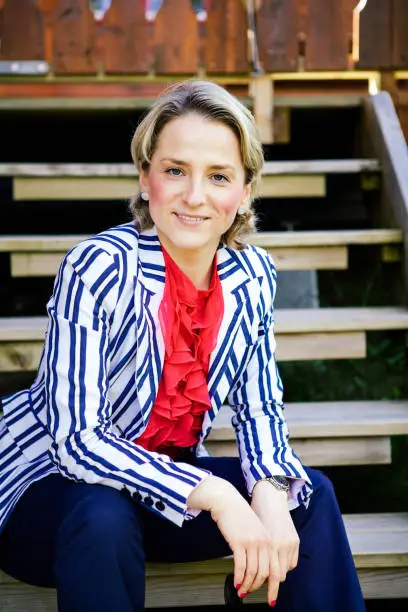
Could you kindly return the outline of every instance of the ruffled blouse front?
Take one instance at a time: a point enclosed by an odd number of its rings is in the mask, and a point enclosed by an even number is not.
[[[224,310],[222,287],[214,260],[209,290],[198,290],[191,281],[181,270],[163,248],[166,270],[164,295],[159,310],[159,318],[165,345],[165,355],[162,375],[156,400],[146,429],[135,443],[149,450],[165,453],[171,457],[176,458],[180,448],[190,447],[196,444],[200,433],[204,414],[211,406],[207,384],[207,378],[210,355],[215,348]]]

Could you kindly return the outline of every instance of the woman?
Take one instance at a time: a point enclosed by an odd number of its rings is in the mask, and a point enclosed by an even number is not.
[[[244,235],[253,228],[251,205],[263,165],[262,150],[252,115],[235,98],[213,83],[184,82],[164,92],[138,127],[132,142],[132,157],[140,173],[140,192],[132,203],[134,221],[106,231],[72,249],[61,265],[48,306],[49,322],[39,373],[31,388],[3,398],[4,416],[0,422],[0,565],[7,573],[32,584],[57,587],[59,611],[144,611],[144,560],[176,562],[212,558],[233,553],[235,585],[241,598],[267,581],[268,602],[278,610],[361,612],[364,604],[335,496],[328,480],[318,471],[305,469],[289,445],[282,403],[282,387],[274,356],[273,305],[277,273],[267,252],[245,244]],[[223,403],[231,405],[240,458],[209,458],[203,443]]]

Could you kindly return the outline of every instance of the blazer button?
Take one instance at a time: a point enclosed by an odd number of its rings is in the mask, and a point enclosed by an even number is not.
[[[137,502],[141,502],[143,499],[142,495],[138,491],[134,493],[133,492],[132,498]]]
[[[148,497],[145,497],[144,502],[147,506],[153,506],[154,502],[152,498],[150,496],[146,496]]]
[[[160,500],[161,501],[156,502],[155,507],[160,511],[164,511],[166,507],[164,503]]]

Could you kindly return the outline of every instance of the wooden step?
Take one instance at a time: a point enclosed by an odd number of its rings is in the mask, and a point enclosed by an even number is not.
[[[354,465],[391,463],[391,447],[389,435],[408,435],[408,402],[388,401],[332,402],[287,404],[285,412],[291,436],[291,442],[295,451],[306,465],[315,466]],[[220,412],[206,441],[206,447],[212,456],[237,456],[237,450],[234,431],[231,424],[232,410],[225,406]]]
[[[128,198],[138,190],[137,172],[132,164],[0,164],[0,176],[13,177],[13,196],[15,200],[74,200],[78,199],[105,200]],[[265,162],[262,182],[259,192],[259,197],[324,197],[326,193],[326,174],[338,173],[379,172],[379,163],[372,159],[351,159],[343,160],[301,161],[289,162]]]
[[[408,513],[382,514],[344,515],[344,521],[365,599],[408,598]],[[234,571],[232,557],[225,558],[193,563],[148,563],[146,569],[146,608],[192,607],[203,605],[224,605],[223,589],[226,576]],[[0,612],[57,612],[55,591],[51,589],[42,589],[23,584],[0,572]],[[266,586],[248,595],[244,604],[266,603]]]
[[[390,249],[393,249],[393,261],[401,257],[403,237],[401,230],[389,229],[293,232],[255,232],[249,239],[249,243],[266,248],[270,251],[278,270],[299,270],[348,269],[348,245],[381,245],[383,258],[389,261]],[[55,276],[64,254],[87,236],[80,235],[64,236],[0,236],[0,252],[10,252],[11,274],[14,277]]]
[[[276,311],[277,357],[279,361],[352,358],[364,358],[366,354],[366,332],[374,330],[408,330],[408,310],[401,308],[323,308],[321,309],[289,309]],[[38,364],[47,321],[46,317],[0,318],[0,371],[11,372],[26,370],[35,370]]]
[[[291,438],[319,438],[366,437],[398,435],[408,435],[408,400],[382,400],[378,401],[323,402],[303,403],[289,403],[285,405],[285,414],[290,430]],[[215,420],[211,433],[207,440],[212,442],[219,441],[235,440],[235,435],[231,423],[233,412],[228,406],[224,406]]]

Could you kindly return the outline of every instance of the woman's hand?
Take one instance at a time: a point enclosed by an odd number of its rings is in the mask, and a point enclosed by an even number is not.
[[[285,581],[287,572],[295,568],[298,562],[299,550],[299,537],[288,509],[287,494],[276,489],[268,482],[260,482],[254,487],[251,503],[251,507],[259,518],[270,536],[270,546],[269,550],[270,564],[270,569],[268,583],[268,599],[270,603],[276,601],[280,582]],[[254,583],[248,590],[254,590],[259,587]]]
[[[202,482],[192,493],[188,499],[188,505],[192,508],[208,510],[233,552],[234,564],[234,585],[240,585],[238,592],[241,597],[248,592],[257,590],[267,580],[269,581],[268,590],[268,599],[269,603],[276,600],[280,576],[279,550],[283,548],[276,543],[261,519],[235,488],[228,482],[213,475]],[[276,517],[279,521],[279,516],[275,510]]]

